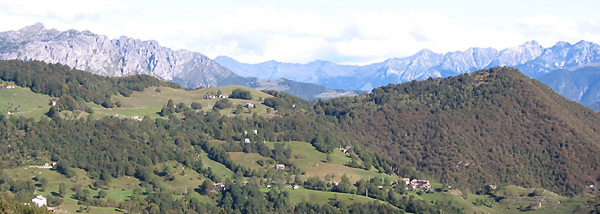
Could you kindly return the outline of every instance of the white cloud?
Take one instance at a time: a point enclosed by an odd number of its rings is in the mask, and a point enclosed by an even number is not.
[[[57,0],[53,1],[39,0],[22,1],[0,0],[1,11],[6,14],[21,17],[26,17],[41,18],[52,21],[71,22],[77,22],[82,20],[97,19],[107,16],[119,11],[127,10],[127,5],[120,0],[107,0],[89,1],[67,0]]]
[[[472,47],[487,47],[502,48],[516,46],[526,41],[535,39],[545,46],[549,46],[560,40],[576,42],[582,39],[595,42],[600,41],[600,28],[595,15],[585,16],[583,20],[551,12],[523,13],[515,17],[505,14],[457,13],[441,9],[397,9],[404,4],[386,7],[387,3],[394,4],[395,0],[374,7],[378,4],[368,4],[368,10],[352,4],[352,10],[343,10],[334,4],[318,9],[285,7],[269,1],[227,2],[222,4],[210,2],[155,2],[116,0],[86,1],[67,0],[53,1],[36,0],[27,2],[0,0],[0,31],[13,30],[41,21],[48,27],[63,30],[71,29],[86,30],[116,38],[122,35],[145,40],[153,39],[159,41],[161,45],[176,49],[189,49],[213,57],[227,55],[244,62],[260,62],[273,59],[288,62],[306,62],[320,59],[349,64],[361,64],[383,60],[387,58],[409,56],[424,48],[440,53],[463,50]]]
[[[576,39],[579,35],[578,23],[576,21],[559,17],[553,14],[539,12],[534,16],[527,17],[517,20],[516,27],[523,36],[534,38],[544,45],[550,45],[558,40],[571,40]]]

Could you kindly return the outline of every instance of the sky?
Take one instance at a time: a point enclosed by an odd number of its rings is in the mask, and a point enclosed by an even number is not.
[[[256,63],[272,60],[283,62],[304,63],[316,60],[324,60],[342,64],[362,65],[382,61],[389,58],[410,56],[423,49],[428,49],[438,53],[466,50],[470,47],[490,47],[498,49],[517,46],[528,41],[535,40],[545,47],[549,47],[560,41],[575,43],[581,40],[600,43],[600,0],[546,0],[542,1],[524,0],[483,1],[479,0],[432,1],[378,0],[214,0],[164,1],[142,0],[100,0],[96,1],[74,0],[32,0],[28,1],[0,0],[0,31],[16,30],[40,22],[46,27],[63,31],[73,29],[81,31],[86,30],[113,38],[125,36],[143,40],[156,40],[163,46],[173,49],[186,49],[204,54],[211,58],[221,55],[229,56],[241,62]]]

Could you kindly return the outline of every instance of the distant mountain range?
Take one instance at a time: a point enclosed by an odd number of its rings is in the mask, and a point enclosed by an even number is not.
[[[46,29],[43,24],[39,23],[14,31],[0,32],[0,59],[20,59],[26,61],[37,60],[49,63],[60,63],[78,69],[106,76],[126,76],[136,74],[147,74],[161,79],[178,83],[188,88],[207,87],[230,85],[240,85],[263,89],[279,89],[305,99],[328,98],[343,95],[356,95],[356,93],[339,90],[332,90],[325,87],[310,84],[296,83],[290,80],[279,79],[275,80],[262,80],[254,78],[244,78],[234,73],[202,54],[186,50],[174,50],[160,46],[155,40],[144,41],[123,36],[117,39],[110,39],[106,36],[95,34],[89,31],[78,31],[74,30],[60,31],[53,29]]]
[[[422,80],[432,77],[446,77],[497,66],[507,66],[517,68],[530,77],[537,78],[548,84],[564,96],[589,106],[600,106],[600,91],[593,89],[594,85],[581,87],[595,78],[594,72],[571,72],[565,69],[573,70],[587,65],[600,65],[600,45],[582,40],[575,44],[560,42],[549,48],[544,48],[535,41],[526,42],[520,46],[498,50],[491,48],[470,48],[466,50],[439,54],[425,49],[411,56],[402,58],[391,58],[382,62],[362,66],[337,64],[325,61],[316,61],[304,64],[271,61],[255,64],[242,63],[225,56],[220,56],[213,60],[199,53],[186,50],[174,50],[160,46],[156,41],[144,41],[123,36],[117,39],[113,39],[86,31],[47,29],[39,23],[16,31],[0,32],[0,59],[20,59],[25,61],[38,60],[50,63],[61,63],[77,69],[108,76],[125,76],[135,74],[147,74],[161,79],[178,83],[188,88],[207,87],[230,85],[241,85],[261,89],[277,89],[310,100],[353,95],[392,83],[400,83],[415,80]]]
[[[285,63],[271,61],[255,64],[240,63],[233,59],[225,56],[216,57],[215,61],[242,76],[250,76],[267,79],[286,78],[292,80],[317,84],[332,88],[348,90],[364,90],[369,91],[373,88],[391,83],[398,83],[415,80],[422,80],[431,77],[444,77],[453,76],[482,69],[499,66],[506,66],[518,68],[525,74],[531,77],[536,78],[555,70],[574,67],[592,63],[600,62],[600,46],[591,42],[581,41],[573,45],[566,42],[559,42],[552,47],[548,48],[543,47],[535,41],[530,41],[516,47],[499,50],[491,48],[470,48],[464,51],[459,51],[440,54],[425,49],[411,56],[403,58],[392,58],[381,62],[363,66],[341,65],[324,61],[316,61],[305,64]]]
[[[440,54],[425,49],[411,56],[403,58],[392,58],[381,62],[363,66],[349,65],[341,65],[325,61],[316,61],[305,64],[287,63],[271,61],[255,64],[241,63],[229,57],[223,56],[216,57],[215,61],[242,76],[251,76],[266,79],[272,79],[285,78],[296,81],[312,83],[336,89],[369,91],[375,87],[383,86],[392,83],[400,83],[415,80],[422,80],[432,77],[447,77],[498,66],[505,66],[518,68],[529,77],[538,78],[543,82],[548,84],[564,96],[572,100],[579,102],[600,111],[600,91],[589,87],[600,87],[588,84],[600,78],[597,72],[586,71],[569,72],[565,69],[572,69],[600,63],[600,45],[582,40],[574,45],[566,42],[559,42],[549,48],[544,48],[534,40],[518,46],[501,50],[490,48],[470,48],[465,51],[459,51]]]
[[[553,71],[537,79],[548,85],[562,95],[571,100],[576,101],[593,109],[600,110],[600,66],[586,66],[586,67],[564,70],[564,69]]]

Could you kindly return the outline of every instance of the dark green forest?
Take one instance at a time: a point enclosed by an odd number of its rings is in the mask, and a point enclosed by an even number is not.
[[[443,182],[475,190],[487,184],[513,184],[528,187],[542,187],[562,194],[571,195],[581,193],[586,186],[598,182],[600,173],[599,163],[600,114],[562,97],[547,86],[525,76],[515,69],[500,67],[443,79],[431,79],[377,88],[370,94],[360,97],[332,99],[316,103],[314,109],[318,114],[333,117],[337,127],[341,127],[346,135],[353,135],[364,146],[387,155],[400,165],[417,169]]]

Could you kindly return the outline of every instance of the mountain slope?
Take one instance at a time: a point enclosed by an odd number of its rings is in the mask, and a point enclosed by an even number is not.
[[[403,58],[392,58],[382,62],[363,66],[339,65],[330,62],[318,61],[303,64],[283,63],[272,61],[256,64],[249,64],[241,63],[227,57],[217,57],[216,61],[240,75],[245,76],[258,76],[269,79],[274,78],[284,78],[296,81],[301,81],[318,84],[331,88],[350,90],[367,90],[392,83],[393,84],[416,80],[422,80],[432,77],[448,77],[496,66],[510,66],[518,68],[528,76],[536,78],[544,74],[557,69],[569,68],[587,64],[600,62],[600,46],[591,42],[581,41],[572,45],[565,42],[559,42],[551,48],[544,48],[535,41],[530,41],[519,46],[498,50],[491,48],[470,48],[464,51],[459,51],[440,54],[427,50],[423,50],[411,56]]]
[[[541,76],[538,80],[548,85],[567,98],[571,100],[579,102],[584,105],[591,106],[600,101],[600,67],[596,66],[588,66],[571,71],[567,70],[557,70]]]
[[[346,135],[355,136],[364,146],[388,156],[407,168],[414,168],[427,173],[443,182],[473,189],[482,188],[487,184],[512,184],[534,187],[542,187],[564,194],[581,193],[588,185],[596,183],[600,173],[600,146],[597,139],[600,139],[600,114],[562,97],[547,86],[525,76],[517,70],[509,68],[494,68],[444,79],[437,79],[393,85],[374,89],[373,93],[356,99],[340,98],[319,102],[315,108],[323,114],[338,117],[340,127],[345,127]]]
[[[353,91],[335,90],[319,85],[315,84],[298,82],[289,80],[284,78],[275,80],[269,80],[254,78],[248,78],[250,81],[249,86],[256,89],[261,90],[276,90],[291,94],[303,99],[308,100],[327,99],[336,97],[347,96],[355,96],[361,93],[365,93],[362,91]]]
[[[118,39],[110,39],[106,36],[92,33],[88,31],[82,31],[70,30],[62,32],[55,30],[45,29],[43,25],[39,23],[16,31],[0,32],[0,59],[19,59],[27,61],[38,60],[50,63],[61,63],[76,69],[83,70],[106,76],[125,76],[137,74],[145,74],[157,77],[164,80],[173,81],[189,88],[229,85],[233,84],[246,85],[247,80],[233,73],[202,54],[185,50],[173,50],[161,46],[155,41],[143,41],[122,36]]]

